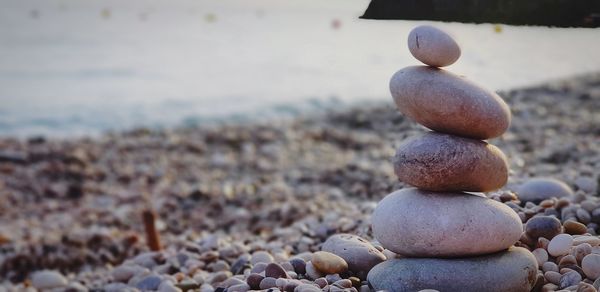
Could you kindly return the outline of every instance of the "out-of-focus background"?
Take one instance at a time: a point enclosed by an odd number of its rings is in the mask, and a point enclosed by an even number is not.
[[[244,120],[295,115],[367,101],[389,101],[388,81],[393,72],[405,66],[418,64],[407,51],[406,38],[410,29],[423,21],[379,21],[359,19],[370,2],[365,0],[291,1],[269,0],[204,0],[182,1],[157,0],[105,1],[55,0],[23,0],[19,1],[1,1],[0,18],[0,136],[25,136],[41,134],[59,136],[95,135],[107,130],[121,130],[138,126],[159,127],[194,125],[223,120]],[[519,87],[597,70],[600,66],[600,33],[594,29],[576,28],[519,27],[487,24],[444,23],[438,25],[455,35],[462,47],[463,57],[449,69],[494,90]]]

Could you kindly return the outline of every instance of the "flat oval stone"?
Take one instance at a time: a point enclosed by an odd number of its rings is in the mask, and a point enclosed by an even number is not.
[[[553,197],[560,198],[573,196],[573,192],[571,188],[563,182],[552,178],[533,178],[519,186],[517,190],[517,195],[522,202],[532,202],[537,204],[542,201]]]
[[[426,289],[435,289],[441,291],[482,292],[529,292],[535,283],[537,271],[537,263],[535,258],[528,250],[518,247],[512,247],[506,251],[478,257],[448,259],[434,258],[407,258],[388,260],[374,267],[368,274],[368,280],[376,292],[383,290],[398,292],[411,292]]]
[[[394,160],[394,169],[399,180],[421,189],[436,191],[463,191],[484,192],[498,189],[507,183],[509,166],[506,157],[500,149],[483,141],[434,132],[430,132],[406,141],[398,148]]]
[[[449,66],[458,60],[461,54],[460,48],[454,39],[447,33],[435,27],[427,25],[422,25],[415,28],[409,33],[408,40],[408,46],[411,53],[416,59],[429,66],[440,67]]]
[[[325,274],[339,274],[344,272],[348,270],[348,265],[344,259],[330,252],[321,251],[314,253],[311,261],[314,267],[318,269],[321,272]]]
[[[349,270],[360,276],[365,277],[367,272],[374,266],[380,263],[386,259],[385,255],[378,250],[370,243],[366,240],[358,236],[350,234],[335,234],[328,238],[322,246],[322,251],[326,251],[334,254],[342,258],[347,262]]]
[[[500,251],[506,249],[519,240],[523,229],[521,221],[517,213],[507,206],[501,203],[485,197],[466,193],[432,192],[411,188],[397,191],[386,196],[377,206],[372,216],[372,226],[375,238],[386,248],[401,255],[416,257],[453,257],[481,255]]]
[[[507,130],[510,124],[511,116],[508,106],[498,95],[479,86],[462,77],[438,68],[422,66],[413,66],[402,69],[394,74],[390,82],[390,91],[399,110],[405,115],[428,128],[440,132],[483,140],[499,136]]]

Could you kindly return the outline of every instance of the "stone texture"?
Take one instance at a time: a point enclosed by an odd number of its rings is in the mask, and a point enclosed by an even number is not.
[[[378,250],[370,243],[366,240],[358,236],[349,234],[337,234],[328,238],[322,247],[322,250],[338,255],[346,261],[350,271],[360,275],[366,276],[366,273],[374,266],[380,263],[386,259],[385,255]]]
[[[390,82],[390,91],[399,110],[405,115],[419,123],[433,130],[445,133],[479,139],[487,139],[499,136],[507,130],[510,124],[511,116],[508,106],[498,95],[479,86],[462,77],[438,68],[422,66],[413,66],[402,69],[394,74]]]
[[[385,197],[377,206],[372,216],[372,224],[374,235],[379,242],[386,248],[394,252],[405,256],[422,257],[452,257],[482,255],[499,251],[506,249],[519,240],[523,230],[521,221],[516,213],[507,206],[499,202],[477,195],[462,193],[453,193],[431,192],[410,188],[397,191]]]
[[[427,65],[439,67],[449,66],[458,60],[461,54],[460,48],[453,38],[445,32],[432,26],[426,25],[422,25],[413,29],[408,36],[408,46],[411,53],[416,59]]]
[[[424,190],[443,191],[464,191],[483,192],[495,190],[503,186],[508,178],[508,163],[505,155],[495,146],[482,141],[433,132],[429,132],[406,141],[399,147],[394,158],[394,169],[399,180]]]
[[[554,197],[559,198],[572,196],[573,192],[571,188],[563,182],[552,178],[533,178],[518,187],[517,194],[520,200],[524,202],[529,202],[538,203],[546,199]]]
[[[375,290],[386,290],[392,292],[411,292],[426,289],[434,289],[440,291],[485,292],[527,292],[531,290],[536,279],[537,269],[537,263],[535,258],[527,249],[512,246],[509,250],[489,255],[467,258],[446,259],[424,258],[407,258],[390,260],[377,265],[369,272],[368,280]]]

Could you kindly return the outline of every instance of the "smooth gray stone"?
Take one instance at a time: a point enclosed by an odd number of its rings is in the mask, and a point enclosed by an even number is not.
[[[551,178],[532,178],[527,181],[518,187],[517,192],[518,198],[523,202],[529,202],[538,203],[546,199],[555,198],[569,197],[573,196],[573,190],[566,184],[559,180]]]
[[[457,291],[466,292],[529,292],[535,284],[537,271],[537,263],[533,254],[524,248],[512,247],[506,251],[484,256],[465,258],[442,259],[430,258],[405,258],[388,260],[374,267],[368,274],[368,281],[376,291],[385,290],[392,292],[412,292],[427,289],[433,289],[443,292],[453,292]]]

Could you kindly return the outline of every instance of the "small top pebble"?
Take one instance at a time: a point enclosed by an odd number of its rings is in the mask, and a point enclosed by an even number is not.
[[[439,67],[449,66],[459,59],[461,52],[460,48],[453,38],[445,32],[432,26],[426,25],[422,25],[413,29],[410,33],[408,39],[408,46],[411,53],[414,57],[423,63],[430,66]]]

